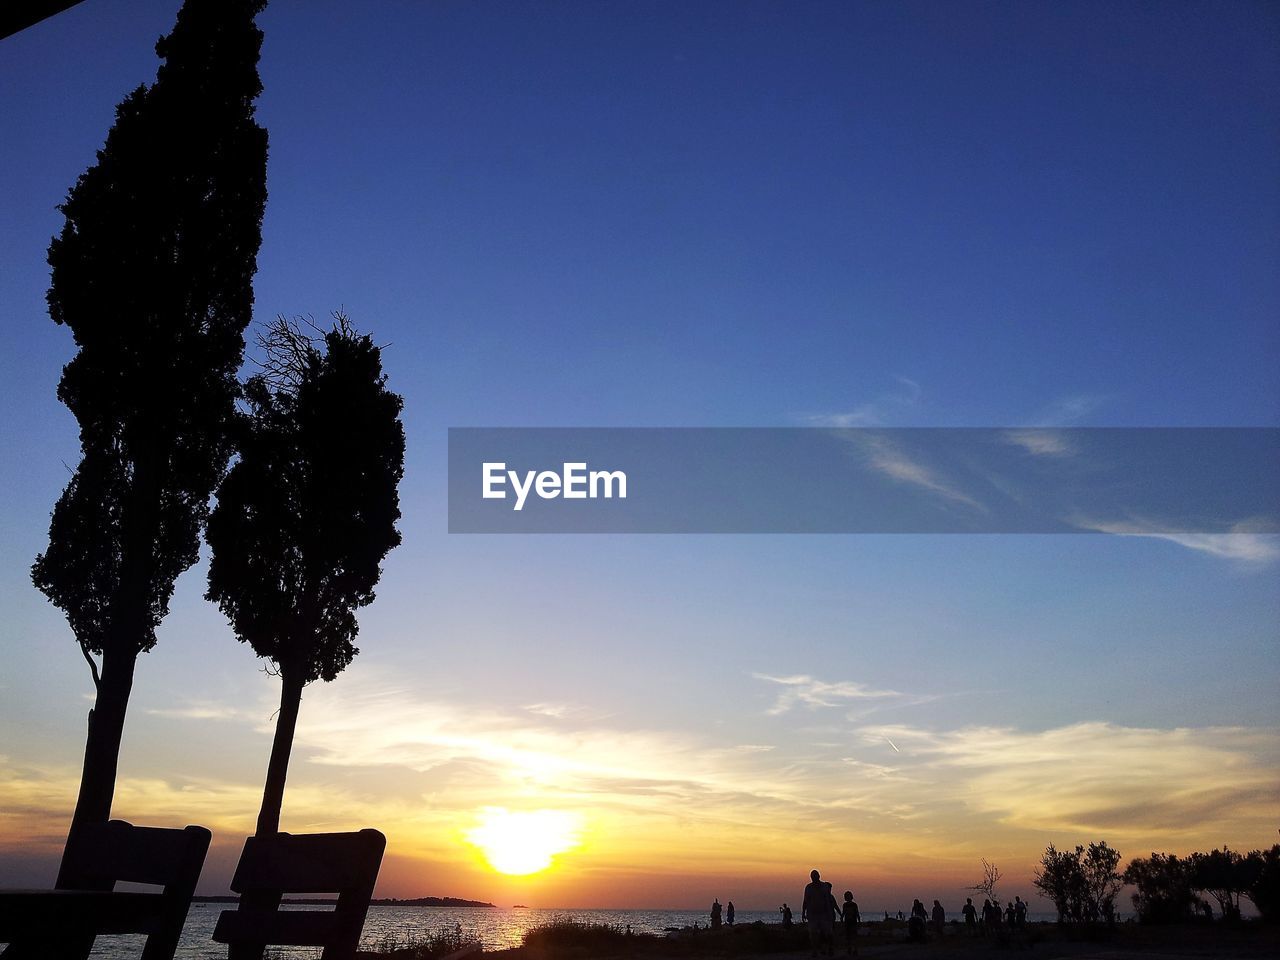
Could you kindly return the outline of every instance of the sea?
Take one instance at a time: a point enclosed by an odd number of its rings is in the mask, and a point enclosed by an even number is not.
[[[622,910],[404,906],[396,905],[371,905],[362,934],[362,946],[372,949],[390,942],[403,945],[435,933],[460,931],[466,940],[480,942],[488,950],[519,946],[526,930],[558,920],[568,919],[591,924],[609,924],[638,933],[662,934],[671,929],[710,925],[708,910]],[[193,903],[176,956],[177,960],[226,960],[227,946],[213,942],[211,936],[220,912],[235,906],[227,903]],[[141,955],[143,938],[132,936],[99,937],[91,956],[103,960],[133,960]],[[734,923],[741,925],[762,921],[769,924],[781,922],[777,909],[769,911],[737,910]],[[272,951],[280,956],[302,960],[321,956],[318,948],[280,948]],[[325,906],[284,905],[285,910],[333,909]],[[1053,919],[1055,915],[1031,913],[1029,920]],[[864,910],[863,918],[876,920],[882,913]]]

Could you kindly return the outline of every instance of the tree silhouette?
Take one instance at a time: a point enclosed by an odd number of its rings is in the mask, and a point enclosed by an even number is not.
[[[1190,919],[1197,900],[1193,891],[1190,859],[1153,852],[1149,858],[1136,858],[1128,864],[1123,875],[1123,881],[1137,888],[1131,899],[1140,921],[1144,923],[1179,923]]]
[[[982,858],[983,876],[981,880],[975,884],[966,888],[982,893],[986,899],[996,902],[995,893],[997,885],[1002,878],[1002,874],[998,866],[990,862],[986,858]]]
[[[1208,893],[1217,901],[1222,917],[1226,920],[1240,920],[1240,895],[1255,883],[1262,868],[1262,857],[1247,857],[1225,846],[1207,853],[1195,852],[1190,856],[1192,888]]]
[[[1058,851],[1052,842],[1047,848],[1032,882],[1041,894],[1054,902],[1060,924],[1069,920],[1077,922],[1114,919],[1114,902],[1121,886],[1121,877],[1117,870],[1121,854],[1104,841],[1086,846],[1078,845],[1071,851]]]
[[[1122,855],[1104,841],[1091,843],[1083,851],[1080,862],[1083,873],[1086,902],[1086,914],[1089,919],[1113,922],[1115,900],[1122,886],[1122,878],[1117,869]]]
[[[60,206],[66,223],[49,247],[51,318],[71,330],[79,352],[64,368],[57,394],[78,419],[82,459],[52,513],[49,546],[32,567],[33,583],[65,613],[94,678],[96,698],[89,722],[81,784],[67,845],[71,849],[84,827],[110,817],[121,737],[138,654],[153,647],[178,575],[194,562],[211,491],[226,466],[237,369],[241,363],[265,202],[266,132],[255,123],[253,102],[262,88],[256,70],[262,36],[253,21],[265,0],[186,0],[171,33],[155,45],[162,63],[151,87],[141,86],[121,101],[103,147]],[[58,885],[73,883],[65,858]]]
[[[1252,851],[1249,856],[1257,865],[1248,893],[1265,922],[1274,923],[1280,920],[1280,843],[1268,849]]]
[[[276,665],[282,684],[281,703],[257,828],[259,835],[278,832],[284,785],[303,687],[316,679],[332,680],[356,656],[356,609],[373,601],[382,558],[400,542],[397,486],[403,471],[404,436],[399,417],[402,399],[387,389],[379,351],[368,336],[358,336],[340,312],[334,327],[319,339],[310,338],[299,323],[278,318],[260,340],[267,356],[263,372],[245,385],[250,409],[241,421],[239,458],[222,483],[206,532],[212,551],[207,595],[228,617],[239,639]]]

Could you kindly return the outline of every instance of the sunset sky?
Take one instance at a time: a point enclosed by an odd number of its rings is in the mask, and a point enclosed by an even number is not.
[[[1280,837],[1280,544],[1276,536],[465,536],[446,533],[446,429],[467,426],[1280,426],[1280,13],[1269,3],[540,3],[275,0],[264,14],[259,119],[270,133],[269,195],[256,288],[257,318],[344,310],[382,345],[390,386],[406,399],[402,545],[387,558],[376,602],[361,614],[360,655],[338,679],[305,692],[281,824],[294,833],[376,826],[389,836],[379,896],[446,895],[536,906],[773,907],[797,897],[813,866],[871,910],[905,908],[916,895],[957,903],[988,857],[1005,871],[1005,895],[1033,895],[1028,878],[1044,847],[1105,839],[1125,855],[1271,845]],[[0,44],[0,886],[50,884],[75,798],[93,682],[62,615],[29,583],[28,567],[47,542],[49,512],[78,457],[76,422],[54,393],[74,344],[46,315],[47,243],[62,222],[55,206],[101,146],[118,100],[155,76],[154,40],[172,27],[177,0],[89,0]],[[113,813],[140,824],[210,826],[215,840],[198,892],[222,893],[260,802],[279,685],[207,602],[205,560],[182,576],[158,646],[139,660]],[[512,855],[556,854],[549,869],[511,877]],[[560,850],[512,851],[530,833],[552,836]]]

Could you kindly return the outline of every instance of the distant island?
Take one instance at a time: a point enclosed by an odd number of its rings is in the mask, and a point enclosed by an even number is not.
[[[375,898],[370,900],[370,905],[380,905],[414,907],[463,907],[496,908],[494,903],[449,897],[421,897],[409,899],[385,898]],[[284,898],[280,903],[300,905],[332,905],[336,903],[336,898]],[[192,896],[192,903],[238,903],[239,897],[231,895],[221,896]]]
[[[411,899],[400,900],[393,898],[384,898],[374,899],[370,901],[372,905],[427,906],[468,907],[496,908],[494,903],[448,897],[441,898],[433,897],[422,897]]]

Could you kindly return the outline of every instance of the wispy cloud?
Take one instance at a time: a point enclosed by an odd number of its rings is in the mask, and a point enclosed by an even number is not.
[[[1216,557],[1252,564],[1270,563],[1280,558],[1280,534],[1231,533],[1227,534],[1150,534],[1191,549],[1209,554]]]
[[[1051,457],[1064,457],[1076,453],[1075,448],[1066,432],[1061,430],[1027,428],[1006,430],[1002,435],[1004,440],[1009,444],[1020,447],[1034,456]]]
[[[160,708],[149,708],[144,711],[149,715],[173,719],[212,720],[232,720],[245,718],[247,714],[243,708],[213,701],[193,701],[183,706]]]
[[[755,672],[754,678],[783,686],[774,703],[765,713],[775,716],[785,714],[798,705],[814,708],[839,706],[854,701],[871,699],[900,698],[905,695],[895,690],[873,688],[855,681],[822,681],[807,675],[799,675],[778,677]]]
[[[823,681],[804,675],[757,675],[779,691],[777,719],[742,741],[720,740],[717,731],[680,732],[583,724],[480,702],[424,700],[421,692],[397,688],[393,677],[368,673],[307,692],[283,811],[288,829],[314,831],[376,825],[391,837],[406,878],[387,891],[396,895],[421,895],[424,870],[437,869],[455,886],[461,876],[473,876],[476,895],[492,877],[466,873],[467,847],[459,831],[475,811],[498,804],[513,810],[583,811],[591,842],[584,845],[597,869],[682,871],[688,876],[732,862],[736,871],[744,868],[742,837],[776,831],[780,823],[805,822],[807,830],[761,852],[750,868],[773,876],[819,856],[829,864],[832,848],[856,846],[864,870],[901,878],[911,874],[912,850],[933,850],[914,875],[935,877],[939,859],[1016,848],[1031,863],[1048,836],[1131,843],[1137,851],[1225,843],[1247,845],[1272,834],[1275,796],[1280,792],[1280,732],[1270,727],[1142,728],[1098,722],[1027,731],[1010,725],[928,729],[913,724],[848,725],[834,711],[820,713],[835,721],[816,734],[800,731],[781,714],[807,715],[806,709],[909,702],[912,695],[853,681]],[[223,882],[262,799],[261,784],[209,776],[199,760],[163,776],[122,774],[115,813],[140,823],[210,825],[226,852],[218,874],[205,882]],[[78,769],[21,767],[0,759],[0,838],[21,838],[21,851],[56,859],[76,792]],[[17,840],[0,839],[0,854],[16,849]],[[259,730],[260,720],[240,719]]]
[[[882,394],[872,400],[843,411],[808,415],[803,419],[812,426],[846,428],[884,426],[903,419],[919,406],[923,393],[919,383],[907,377],[897,376],[895,380],[898,388]]]
[[[1252,565],[1268,564],[1280,558],[1280,534],[1250,532],[1248,523],[1236,524],[1237,532],[1223,533],[1174,533],[1161,531],[1148,521],[1104,521],[1077,517],[1069,521],[1081,529],[1117,535],[1161,539],[1221,559]]]
[[[1206,825],[1228,822],[1270,824],[1280,783],[1277,730],[1266,728],[1217,727],[1161,729],[1128,727],[1102,722],[1085,722],[1042,731],[1028,731],[1007,727],[974,727],[937,732],[903,725],[862,727],[859,733],[868,746],[896,744],[895,764],[930,782],[932,799],[943,806],[959,802],[978,815],[995,818],[1001,824],[1042,831],[1072,831],[1079,835],[1105,831],[1112,836],[1176,838],[1203,833]]]
[[[1033,421],[1040,427],[1054,427],[1078,425],[1106,403],[1108,398],[1099,394],[1077,393],[1056,398],[1045,407]]]
[[[986,507],[968,494],[957,485],[917,458],[908,453],[882,433],[865,433],[857,431],[841,434],[842,439],[860,448],[865,456],[869,467],[894,481],[920,489],[954,503],[959,503],[986,513]]]
[[[556,720],[590,721],[603,719],[604,715],[581,705],[556,702],[539,702],[526,705],[523,708],[527,713]]]

